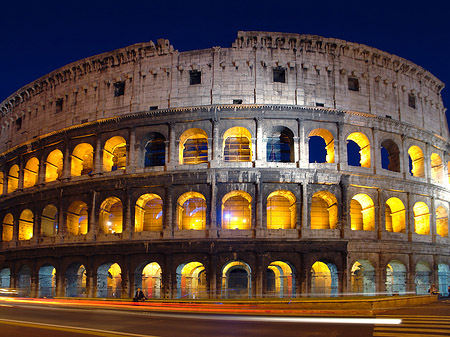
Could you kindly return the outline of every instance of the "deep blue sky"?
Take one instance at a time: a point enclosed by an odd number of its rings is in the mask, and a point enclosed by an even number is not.
[[[223,1],[115,1],[74,1],[68,4],[64,1],[31,1],[3,2],[0,8],[0,75],[0,102],[21,87],[47,73],[76,60],[136,43],[163,38],[169,39],[174,48],[180,51],[208,48],[214,46],[229,47],[236,37],[238,30],[257,30],[321,35],[369,45],[410,60],[431,72],[449,87],[443,90],[444,105],[450,108],[450,30],[448,22],[450,14],[446,1],[429,1],[420,3],[409,1],[301,1],[268,1],[264,0],[254,1],[237,0]]]

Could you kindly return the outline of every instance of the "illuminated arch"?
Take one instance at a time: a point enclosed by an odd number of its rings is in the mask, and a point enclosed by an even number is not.
[[[72,152],[71,159],[71,176],[79,176],[88,174],[92,172],[93,168],[93,153],[94,151],[92,145],[85,143],[81,143],[76,146]]]
[[[180,164],[199,164],[208,162],[208,137],[205,131],[196,127],[191,129],[187,130],[180,136],[179,151],[179,160]]]
[[[415,272],[415,282],[416,294],[419,295],[424,295],[428,294],[428,291],[430,287],[431,271],[431,269],[429,265],[423,261],[419,261],[416,265]]]
[[[327,191],[320,191],[315,193],[312,197],[311,204],[311,229],[336,229],[338,222],[338,213],[337,200],[335,196],[331,193]]]
[[[114,136],[106,141],[103,150],[103,171],[106,172],[114,171],[118,169],[126,169],[126,155],[127,157],[126,150],[126,142],[124,138],[120,136]]]
[[[436,226],[437,234],[442,237],[448,237],[448,217],[447,210],[442,206],[440,206],[436,208]]]
[[[122,298],[122,288],[121,267],[116,263],[109,262],[103,264],[98,268],[97,273],[97,297],[102,298]]]
[[[56,293],[56,269],[51,265],[45,265],[40,268],[39,273],[38,283],[39,287],[39,297],[47,298],[51,298],[55,297]]]
[[[222,229],[251,229],[251,203],[252,199],[250,195],[243,191],[233,191],[228,193],[223,197],[222,202]]]
[[[150,231],[161,231],[163,227],[163,202],[160,196],[153,194],[143,194],[137,201],[135,207],[135,232]]]
[[[222,289],[223,297],[230,298],[249,298],[251,295],[251,269],[249,265],[241,261],[233,261],[228,263],[223,267],[222,272]]]
[[[376,282],[375,275],[375,269],[372,265],[368,260],[357,260],[353,265],[351,271],[351,289],[352,294],[361,294],[367,296],[375,296],[375,286]]]
[[[30,240],[33,236],[34,215],[32,211],[28,209],[26,209],[21,212],[19,219],[19,228],[18,239],[21,240]]]
[[[421,178],[425,177],[424,162],[424,157],[422,149],[419,147],[414,145],[409,148],[408,152],[410,160],[411,167],[411,171],[410,172],[412,176],[417,177],[421,177]]]
[[[374,204],[371,198],[366,194],[356,194],[351,200],[350,206],[351,228],[353,230],[358,230],[371,231],[375,230],[375,215]]]
[[[58,211],[55,205],[50,204],[45,207],[42,213],[41,220],[41,227],[40,232],[42,236],[47,237],[55,237],[58,232]]]
[[[334,137],[330,131],[326,129],[318,128],[319,129],[314,129],[308,134],[310,147],[309,150],[309,156],[311,159],[311,150],[312,152],[311,145],[312,137],[318,137],[322,138],[325,144],[324,149],[326,153],[325,163],[334,163],[335,161]]]
[[[431,177],[433,182],[438,183],[442,183],[443,181],[443,163],[441,157],[436,153],[432,153],[431,158]]]
[[[4,268],[0,270],[0,288],[4,288],[3,289],[12,287],[11,282],[11,272],[9,268]]]
[[[316,261],[311,268],[311,294],[314,296],[337,296],[338,292],[338,278],[337,269],[335,265],[331,263],[325,263],[321,261]]]
[[[360,132],[354,132],[356,133],[352,133],[347,137],[347,141],[352,141],[356,143],[359,147],[360,149],[359,153],[360,157],[360,166],[368,168],[371,167],[370,143],[367,137],[367,136]]]
[[[22,265],[19,270],[16,276],[17,278],[17,287],[19,292],[19,296],[24,297],[30,297],[31,293],[31,270],[29,266],[27,265]]]
[[[65,291],[66,297],[86,297],[87,293],[86,290],[86,286],[87,276],[86,269],[84,265],[80,263],[73,263],[67,268],[65,277],[66,281],[66,287]]]
[[[122,203],[120,199],[116,197],[109,197],[103,201],[100,207],[100,215],[99,220],[101,231],[106,234],[122,233],[123,225],[123,207]]]
[[[146,167],[161,166],[165,165],[165,137],[161,134],[157,132],[153,132],[148,135],[144,148],[145,148],[145,153],[144,166]]]
[[[178,198],[177,205],[178,221],[178,225],[180,230],[185,230],[189,229],[198,230],[204,230],[206,226],[206,201],[205,197],[201,194],[197,192],[187,192],[182,195]]]
[[[57,149],[56,149],[49,154],[45,163],[46,164],[45,181],[45,182],[49,182],[54,181],[61,178],[63,173],[63,155],[61,151]]]
[[[400,172],[400,158],[399,154],[400,152],[398,146],[393,140],[389,139],[386,139],[381,142],[382,151],[383,153],[383,149],[387,152],[388,158],[387,156],[388,163],[383,163],[383,158],[382,161],[382,167],[390,171],[396,172]]]
[[[225,132],[223,138],[223,145],[224,161],[229,162],[252,162],[252,151],[251,134],[246,128],[242,127],[232,127]]]
[[[4,176],[3,172],[0,171],[0,195],[4,194],[3,193],[4,183]]]
[[[283,261],[274,261],[268,266],[266,276],[266,290],[268,294],[272,294],[278,297],[292,297],[296,294],[295,287],[295,279],[293,269],[290,264]]]
[[[386,200],[385,213],[385,227],[387,232],[405,233],[406,228],[405,225],[405,208],[403,202],[399,198],[393,197]]]
[[[11,193],[17,190],[18,186],[19,174],[19,166],[16,164],[12,166],[11,167],[8,174],[8,179],[7,192],[10,193]]]
[[[203,264],[199,262],[190,262],[179,265],[176,272],[177,280],[177,294],[178,298],[198,298],[207,297],[206,287],[207,289],[206,273],[205,268]]]
[[[401,262],[397,260],[392,260],[387,264],[386,271],[386,290],[388,295],[405,295],[406,291],[406,269],[405,265]]]
[[[266,154],[266,158],[267,162],[294,162],[294,149],[293,134],[291,130],[285,127],[276,127],[272,132],[267,138]]]
[[[296,222],[296,199],[292,192],[283,190],[280,190],[270,193],[267,199],[267,229],[291,229],[295,228]]]
[[[12,214],[8,212],[3,219],[2,226],[2,241],[4,242],[11,241],[13,238],[14,218]]]
[[[75,235],[83,235],[87,234],[88,230],[88,208],[86,203],[82,201],[75,201],[70,204],[67,213],[67,230],[70,234]]]
[[[32,157],[32,158],[28,160],[24,169],[23,182],[23,186],[24,188],[28,188],[34,186],[38,182],[39,174],[39,161],[36,157]]]
[[[162,271],[160,265],[155,262],[150,263],[145,263],[141,265],[136,269],[135,274],[135,278],[134,289],[141,288],[144,294],[148,298],[161,298],[162,276]]]
[[[413,207],[414,215],[415,233],[423,235],[427,235],[430,234],[430,218],[429,209],[427,205],[423,202],[416,202]]]
[[[450,285],[450,268],[448,264],[445,264],[442,263],[438,264],[438,276],[439,292],[441,296],[448,296],[450,295],[449,291],[450,289],[448,288]]]

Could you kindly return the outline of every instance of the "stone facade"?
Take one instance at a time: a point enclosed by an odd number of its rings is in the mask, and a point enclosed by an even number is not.
[[[0,278],[2,287],[17,287],[27,296],[52,296],[131,297],[138,285],[152,297],[309,296],[334,296],[340,293],[425,293],[433,282],[445,293],[450,285],[448,219],[450,197],[448,129],[440,93],[444,86],[435,76],[409,61],[367,46],[319,36],[241,31],[232,47],[178,52],[165,40],[135,45],[75,62],[28,84],[1,103],[0,163],[1,173],[0,219],[2,223]],[[313,159],[318,152],[327,154],[324,160]],[[319,138],[324,143],[316,148],[312,143]],[[346,143],[357,144],[356,152]],[[157,269],[145,271],[150,264]]]

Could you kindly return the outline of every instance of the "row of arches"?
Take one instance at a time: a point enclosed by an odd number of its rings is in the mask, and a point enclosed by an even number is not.
[[[245,191],[236,190],[225,194],[221,202],[221,228],[231,230],[244,230],[252,228],[252,197]],[[297,229],[297,199],[292,192],[285,190],[277,190],[269,194],[266,205],[266,228],[271,229]],[[191,191],[181,195],[176,202],[176,225],[179,230],[207,230],[207,202],[203,194]],[[154,193],[145,193],[138,198],[134,207],[134,232],[162,231],[164,226],[164,205],[162,197]],[[336,229],[338,225],[338,204],[336,196],[328,191],[319,191],[312,194],[310,213],[310,229]],[[375,205],[370,195],[359,193],[352,197],[349,208],[351,229],[357,231],[374,231],[376,227]],[[122,233],[124,220],[123,203],[118,197],[109,197],[102,202],[99,209],[99,230],[105,234]],[[78,200],[71,203],[66,212],[65,224],[66,232],[72,235],[86,235],[89,230],[89,209],[86,202]],[[386,232],[406,233],[407,218],[405,206],[400,198],[392,197],[386,201],[384,209],[385,228]],[[40,237],[54,237],[59,233],[59,218],[57,206],[50,204],[44,208],[40,217]],[[414,224],[414,233],[421,235],[431,235],[431,215],[428,205],[421,200],[413,204]],[[23,209],[18,217],[18,240],[30,240],[34,234],[35,217],[31,209]],[[435,211],[436,234],[442,237],[448,237],[448,213],[446,207],[438,206]],[[2,221],[2,241],[7,242],[13,240],[15,220],[12,214],[7,212]]]
[[[220,272],[220,288],[216,294],[211,295],[207,269],[200,261],[190,261],[180,264],[176,269],[176,286],[174,298],[207,298],[211,297],[232,298],[248,298],[253,296],[252,287],[252,278],[256,275],[245,261],[235,260],[223,265]],[[354,262],[350,268],[349,286],[348,294],[372,296],[382,293],[389,295],[404,295],[408,293],[407,289],[408,275],[406,266],[399,260],[390,260],[384,270],[384,286],[377,290],[377,277],[375,268],[370,261],[362,259]],[[270,263],[265,270],[263,296],[268,297],[287,298],[301,296],[297,288],[299,273],[290,262],[277,260]],[[325,261],[315,261],[310,268],[307,290],[308,296],[322,296],[331,297],[339,295],[339,273],[335,264]],[[131,295],[138,288],[142,289],[147,298],[164,298],[164,269],[156,262],[144,262],[133,271]],[[124,290],[121,266],[115,262],[105,262],[98,267],[95,274],[95,298],[119,298],[130,296]],[[58,296],[71,297],[88,297],[88,274],[85,266],[80,263],[72,263],[64,273],[64,291]],[[55,266],[46,264],[39,269],[37,286],[38,290],[37,297],[56,297],[57,275]],[[432,268],[425,262],[420,260],[415,266],[412,283],[416,294],[425,296],[433,283]],[[28,265],[22,265],[15,276],[17,288],[22,296],[31,296],[32,273]],[[440,295],[448,295],[448,287],[450,283],[450,269],[448,265],[440,263],[438,267],[438,281]],[[11,270],[3,267],[0,271],[0,287],[5,288],[14,287],[11,281]]]
[[[70,155],[70,161],[64,162],[63,151],[56,149],[49,153],[42,165],[37,157],[31,157],[25,164],[23,170],[23,188],[28,188],[34,186],[38,183],[40,170],[45,170],[43,183],[51,182],[64,177],[63,165],[70,165],[70,176],[81,176],[91,174],[94,170],[94,147],[89,143],[80,143],[74,147]],[[207,163],[211,158],[211,152],[208,135],[202,128],[191,128],[182,133],[179,139],[179,155],[178,162],[182,165],[193,165]],[[223,161],[228,162],[251,162],[254,157],[254,152],[251,133],[245,127],[231,127],[223,133],[222,153]],[[295,162],[294,147],[294,134],[290,129],[283,127],[277,127],[272,134],[266,136],[266,162]],[[309,163],[335,163],[335,142],[333,134],[328,129],[318,128],[310,131],[308,135],[309,141]],[[127,141],[121,136],[113,136],[106,141],[102,149],[102,172],[108,172],[127,168]],[[359,166],[368,168],[372,166],[371,153],[371,145],[367,136],[361,132],[353,132],[346,137],[347,147],[348,164],[352,166]],[[167,142],[163,134],[156,132],[147,134],[142,145],[144,157],[143,167],[162,166],[166,164]],[[401,172],[400,163],[400,150],[397,144],[391,139],[386,139],[381,142],[381,149],[382,167],[387,170],[395,172]],[[409,162],[409,172],[411,176],[424,178],[426,161],[422,148],[417,145],[413,145],[408,148]],[[4,173],[0,171],[0,193],[11,193],[19,188],[20,169],[18,164],[13,164],[9,168],[5,180]],[[429,159],[430,175],[433,182],[443,183],[444,171],[443,161],[439,153],[432,153]],[[2,188],[5,183],[7,188]]]

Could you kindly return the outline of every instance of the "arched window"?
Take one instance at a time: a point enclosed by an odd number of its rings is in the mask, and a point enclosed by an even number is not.
[[[252,275],[250,266],[246,263],[241,261],[231,261],[224,266],[222,270],[222,293],[223,297],[228,298],[249,298],[251,295],[251,286],[252,288],[251,275]]]
[[[404,295],[406,292],[406,269],[405,265],[401,262],[397,260],[392,260],[387,264],[386,271],[386,290],[389,295]]]
[[[180,164],[199,164],[208,162],[208,143],[207,136],[206,132],[201,129],[197,128],[193,128],[186,131],[181,135],[180,140],[180,150],[179,154]]]
[[[161,231],[163,227],[163,202],[160,196],[153,194],[143,194],[137,201],[135,207],[135,232],[150,231]]]
[[[49,154],[45,163],[46,164],[45,181],[45,182],[49,182],[54,181],[61,178],[63,173],[63,155],[61,151],[57,149],[56,149]]]
[[[157,132],[153,132],[149,134],[147,143],[145,145],[145,161],[144,166],[146,167],[161,166],[165,165],[165,139],[163,135]]]
[[[338,290],[338,276],[337,269],[335,265],[331,263],[325,263],[321,261],[316,261],[311,268],[311,293],[315,296],[337,296]]]
[[[370,143],[366,135],[360,132],[356,132],[351,134],[347,138],[348,145],[347,148],[348,160],[348,164],[352,166],[371,167]],[[352,150],[349,151],[349,147],[351,150],[351,145],[352,141],[359,149],[359,153]],[[359,158],[359,164],[357,163]]]
[[[420,147],[416,146],[411,146],[408,151],[410,163],[410,171],[411,175],[415,177],[419,177],[423,178],[425,176],[424,169],[424,158],[423,153]]]
[[[319,128],[311,131],[308,136],[309,138],[309,163],[334,163],[335,154],[334,145],[334,138],[330,131],[323,129]]]
[[[197,192],[188,192],[181,195],[178,199],[177,203],[178,217],[178,224],[180,230],[189,230],[187,229],[201,230],[205,229],[206,223],[206,201],[205,197],[201,194]]]
[[[448,237],[448,216],[447,211],[444,207],[440,206],[436,208],[436,224],[437,234],[442,237]]]
[[[70,234],[75,235],[83,235],[87,234],[88,230],[88,208],[86,203],[82,201],[73,201],[69,207],[67,213],[67,230]]]
[[[179,265],[176,270],[177,284],[177,298],[201,298],[207,296],[206,285],[206,275],[205,268],[202,263],[198,262],[190,262]]]
[[[248,162],[252,161],[251,136],[250,132],[246,129],[242,127],[234,127],[227,130],[224,135],[224,161],[229,162]]]
[[[114,136],[106,141],[103,151],[103,168],[104,172],[116,171],[118,169],[126,169],[126,142],[124,138],[120,136]]]
[[[405,233],[405,208],[403,202],[399,198],[393,197],[386,200],[385,215],[385,227],[387,232]]]
[[[400,172],[400,160],[399,151],[398,147],[396,143],[390,139],[386,139],[381,143],[382,149],[382,168],[391,171],[396,172]],[[385,150],[387,155],[383,157],[383,149]]]
[[[431,154],[431,177],[433,182],[442,184],[443,180],[443,165],[441,157],[436,153]]]
[[[291,229],[295,228],[296,220],[296,198],[291,192],[283,190],[279,190],[271,193],[268,197],[267,202],[267,229]]]
[[[413,208],[414,214],[415,233],[423,235],[427,235],[430,234],[430,218],[429,209],[427,205],[423,202],[416,202]]]
[[[28,188],[33,186],[37,183],[39,175],[39,161],[35,156],[27,161],[24,171],[24,177],[23,186],[24,188]]]
[[[293,135],[292,131],[287,128],[283,127],[277,127],[274,131],[267,139],[266,156],[268,162],[294,162],[293,149]]]
[[[28,209],[26,209],[21,212],[19,219],[19,228],[18,239],[21,240],[30,240],[33,236],[33,232],[34,216],[32,211]]]
[[[247,193],[243,191],[233,191],[228,193],[223,197],[222,202],[222,229],[251,229],[251,196]]]
[[[71,159],[71,176],[79,176],[89,174],[93,171],[93,148],[91,144],[85,143],[81,143],[76,146],[72,152]]]
[[[8,181],[7,192],[10,193],[14,192],[18,188],[19,172],[19,166],[15,164],[10,168],[8,176]]]
[[[123,215],[123,207],[122,203],[120,199],[116,197],[110,197],[103,201],[100,207],[100,227],[103,233],[108,234],[122,233]]]
[[[13,239],[13,235],[14,219],[12,214],[11,213],[7,213],[9,214],[6,214],[3,220],[2,227],[2,241],[5,242],[10,241]]]
[[[311,204],[311,229],[336,229],[338,221],[338,215],[337,200],[335,196],[331,193],[327,191],[320,191],[315,193],[312,197]]]
[[[368,195],[364,194],[356,194],[352,199],[350,205],[351,229],[354,230],[358,230],[371,231],[375,230],[375,217],[374,204],[372,200]]]
[[[359,260],[354,263],[351,270],[351,292],[354,294],[359,294],[367,296],[372,296],[376,295],[375,290],[376,279],[375,276],[375,269],[371,263],[367,260]]]
[[[55,237],[58,232],[58,214],[57,209],[54,205],[50,204],[45,207],[42,213],[41,220],[41,235],[45,237]]]

